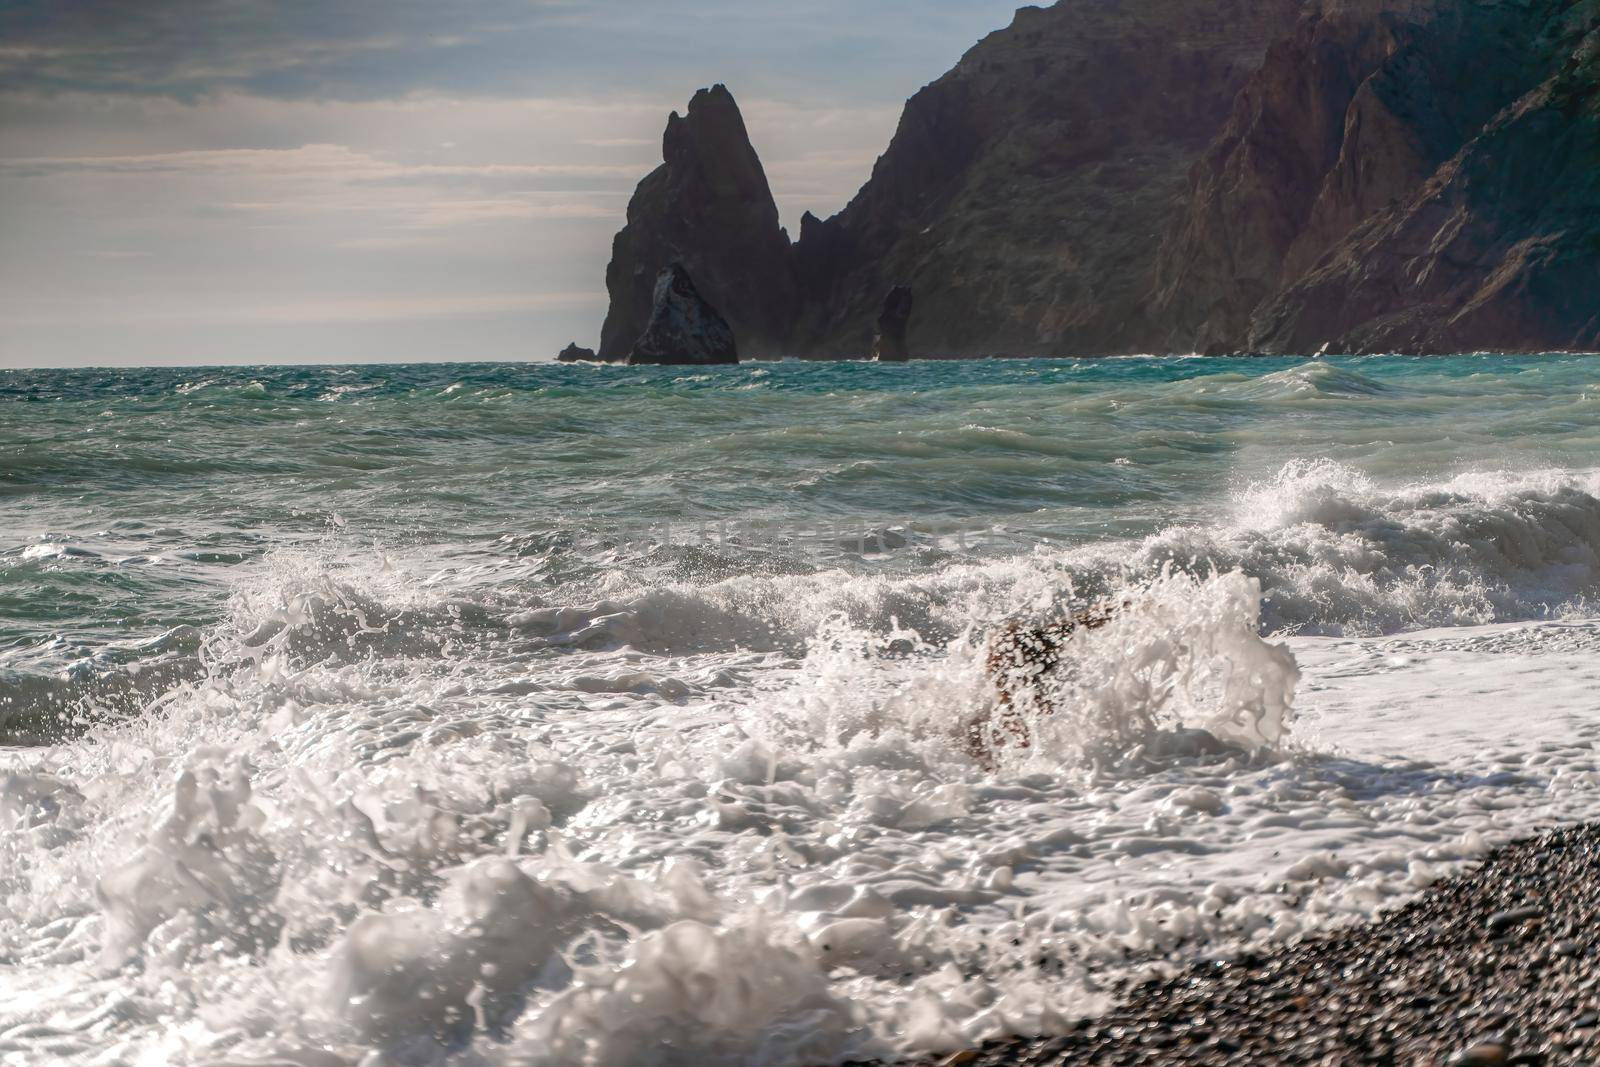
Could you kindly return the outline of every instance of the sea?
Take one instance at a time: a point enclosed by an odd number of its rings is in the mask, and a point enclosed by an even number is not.
[[[808,1067],[964,1049],[994,1037],[1056,1033],[1097,1012],[1125,984],[1373,917],[1509,840],[1600,811],[1600,362],[1579,356],[1291,359],[1140,358],[912,363],[754,363],[721,368],[492,364],[0,371],[0,1064],[364,1067],[594,1065]]]

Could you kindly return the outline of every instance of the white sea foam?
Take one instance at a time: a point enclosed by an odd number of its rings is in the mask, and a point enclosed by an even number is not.
[[[1166,560],[1239,568],[1261,580],[1269,601],[1263,614],[1268,628],[1316,633],[1377,634],[1435,625],[1471,625],[1505,620],[1556,617],[1567,611],[1583,611],[1600,587],[1600,473],[1555,471],[1464,475],[1444,483],[1384,488],[1352,469],[1325,460],[1286,465],[1272,481],[1247,487],[1237,499],[1233,522],[1216,526],[1176,528],[1147,539],[1130,556],[1147,567]],[[1095,554],[1107,566],[1130,558]]]
[[[1137,541],[1119,541],[1063,550],[1041,545],[1032,554],[903,575],[849,576],[833,570],[779,577],[740,575],[712,584],[668,583],[586,604],[549,604],[512,615],[513,624],[557,644],[596,647],[623,644],[658,653],[740,648],[803,648],[824,620],[842,612],[854,625],[882,633],[897,626],[938,642],[1016,614],[1036,615],[1077,598],[1111,596],[1120,585],[1144,583],[1173,568],[1198,576],[1238,570],[1260,581],[1265,598],[1261,621],[1268,632],[1373,635],[1440,625],[1470,625],[1584,613],[1600,589],[1600,473],[1552,471],[1464,475],[1442,483],[1386,487],[1347,467],[1325,460],[1287,465],[1272,479],[1243,487],[1224,522],[1170,528]]]
[[[1571,616],[1600,574],[1600,489],[1590,473],[1466,477],[1434,486],[1383,487],[1326,463],[1293,467],[1241,494],[1228,521],[1117,544],[950,565],[912,575],[815,573],[585,589],[580,596],[435,569],[418,574],[381,557],[279,553],[239,588],[231,617],[204,637],[205,674],[155,698],[143,715],[0,763],[0,1062],[395,1064],[812,1064],[1052,1030],[1101,1007],[1108,975],[1281,940],[1373,912],[1528,827],[1589,816],[1600,791],[1594,752],[1600,623]],[[971,725],[996,709],[982,638],[1002,618],[1044,619],[1085,600],[1117,605],[1106,626],[1077,635],[1026,713],[1029,740],[986,759],[971,746]]]

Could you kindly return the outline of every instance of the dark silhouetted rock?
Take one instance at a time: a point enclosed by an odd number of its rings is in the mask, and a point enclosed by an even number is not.
[[[984,38],[949,72],[912,97],[868,182],[839,215],[802,228],[795,255],[804,294],[793,351],[810,357],[850,357],[869,348],[881,297],[893,284],[909,285],[919,306],[907,342],[921,356],[1096,354],[1147,351],[1160,332],[1144,313],[1161,235],[1179,219],[1189,169],[1223,128],[1239,88],[1260,65],[1270,44],[1291,31],[1308,0],[1070,0],[1047,9],[1021,7],[1011,25]]]
[[[610,302],[599,350],[602,359],[625,359],[652,314],[656,278],[673,263],[685,265],[708,300],[725,309],[747,353],[776,357],[784,355],[798,298],[789,239],[782,227],[762,165],[752,146],[736,101],[723,85],[697,91],[684,115],[671,114],[663,140],[664,163],[641,182],[628,206],[626,227],[616,236],[606,278]]]
[[[572,342],[562,350],[556,358],[558,362],[568,363],[573,362],[592,362],[597,360],[597,355],[595,351],[578,345]]]
[[[906,362],[911,359],[907,343],[907,334],[914,303],[913,290],[904,286],[895,286],[887,295],[877,320],[873,351],[873,359],[880,362]]]
[[[664,164],[638,187],[607,276],[612,302],[599,355],[620,359],[643,327],[656,271],[682,260],[714,303],[726,308],[747,352],[850,359],[873,347],[881,293],[903,283],[919,298],[904,344],[925,357],[1142,353],[1600,349],[1600,102],[1600,0],[1067,0],[1047,9],[1026,7],[907,103],[892,141],[849,206],[828,220],[807,213],[791,247],[732,97],[721,87],[701,92],[667,130]]]
[[[700,295],[687,269],[680,264],[673,264],[660,273],[655,286],[652,312],[644,330],[632,346],[627,361],[630,365],[653,364],[730,364],[739,362],[734,333],[727,320]]]

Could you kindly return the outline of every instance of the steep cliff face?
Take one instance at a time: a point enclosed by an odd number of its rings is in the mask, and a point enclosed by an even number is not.
[[[664,165],[639,185],[606,278],[612,296],[600,356],[623,359],[648,317],[651,285],[662,266],[681,260],[730,320],[745,355],[866,358],[884,293],[904,284],[918,295],[908,346],[920,355],[1091,355],[1136,352],[1600,349],[1600,104],[1600,0],[1066,0],[1048,9],[1026,8],[908,102],[893,139],[856,198],[830,220],[807,214],[793,246],[782,229],[759,161],[726,89],[703,90],[667,130]]]
[[[1498,91],[1501,104],[1479,128],[1465,125],[1466,136],[1425,180],[1373,211],[1252,316],[1245,348],[1262,351],[1402,352],[1600,350],[1600,3],[1549,2],[1504,6],[1498,32],[1522,44],[1515,61],[1464,68],[1461,81],[1473,80],[1480,92]],[[1416,93],[1442,107],[1453,90]]]
[[[1445,329],[1512,256],[1543,248],[1558,231],[1575,251],[1582,247],[1583,213],[1538,221],[1514,206],[1526,196],[1584,201],[1594,209],[1592,162],[1585,173],[1582,126],[1573,116],[1544,123],[1512,115],[1533,107],[1536,93],[1584,44],[1586,17],[1572,0],[1391,2],[1333,0],[1278,45],[1240,93],[1226,128],[1194,171],[1189,206],[1161,252],[1153,308],[1172,327],[1163,349],[1290,350],[1394,348],[1423,351],[1485,347],[1538,348],[1572,343],[1582,324],[1543,315],[1540,329]],[[1538,164],[1519,168],[1521,186],[1494,188],[1465,174],[1504,152]],[[1564,182],[1570,170],[1578,181],[1578,195]]]
[[[738,106],[724,85],[698,91],[684,115],[671,114],[663,139],[663,164],[642,181],[628,205],[627,226],[616,236],[606,280],[610,303],[599,350],[600,359],[625,360],[650,319],[658,275],[675,262],[687,268],[708,301],[724,310],[745,353],[774,356],[786,350],[797,301],[789,238],[782,228],[764,170],[750,141]]]
[[[1070,0],[1047,9],[1022,8],[1011,26],[984,39],[950,72],[909,100],[894,138],[861,191],[844,211],[826,222],[806,218],[795,254],[804,297],[793,348],[813,357],[859,357],[869,350],[878,300],[892,285],[907,284],[919,295],[910,341],[913,350],[946,355],[1123,352],[1149,345],[1156,335],[1141,316],[1161,236],[1179,217],[1188,167],[1224,125],[1233,99],[1272,41],[1290,31],[1306,0]]]

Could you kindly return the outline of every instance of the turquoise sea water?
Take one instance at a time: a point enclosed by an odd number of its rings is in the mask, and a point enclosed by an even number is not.
[[[275,550],[323,547],[409,558],[414,569],[488,567],[487,578],[578,598],[598,588],[665,580],[711,582],[746,571],[903,571],[947,565],[952,558],[1091,544],[1229,522],[1249,486],[1269,484],[1289,466],[1325,463],[1380,486],[1441,485],[1460,475],[1589,470],[1600,463],[1600,363],[1583,357],[1187,359],[937,362],[900,366],[786,363],[711,369],[481,365],[0,371],[0,679],[122,665],[194,643],[181,627],[206,627]],[[901,548],[862,553],[884,529]],[[1338,607],[1302,623],[1341,624]]]
[[[1272,945],[1394,903],[1501,839],[1593,815],[1600,792],[1600,360],[1477,357],[750,365],[715,369],[468,365],[0,372],[0,1064],[354,1067],[806,1067],[960,1048],[1006,1034],[1048,1034],[1099,1008],[1107,983],[1134,966]],[[1096,605],[1107,622],[1070,638],[1053,668],[999,685],[989,642],[997,627]]]

